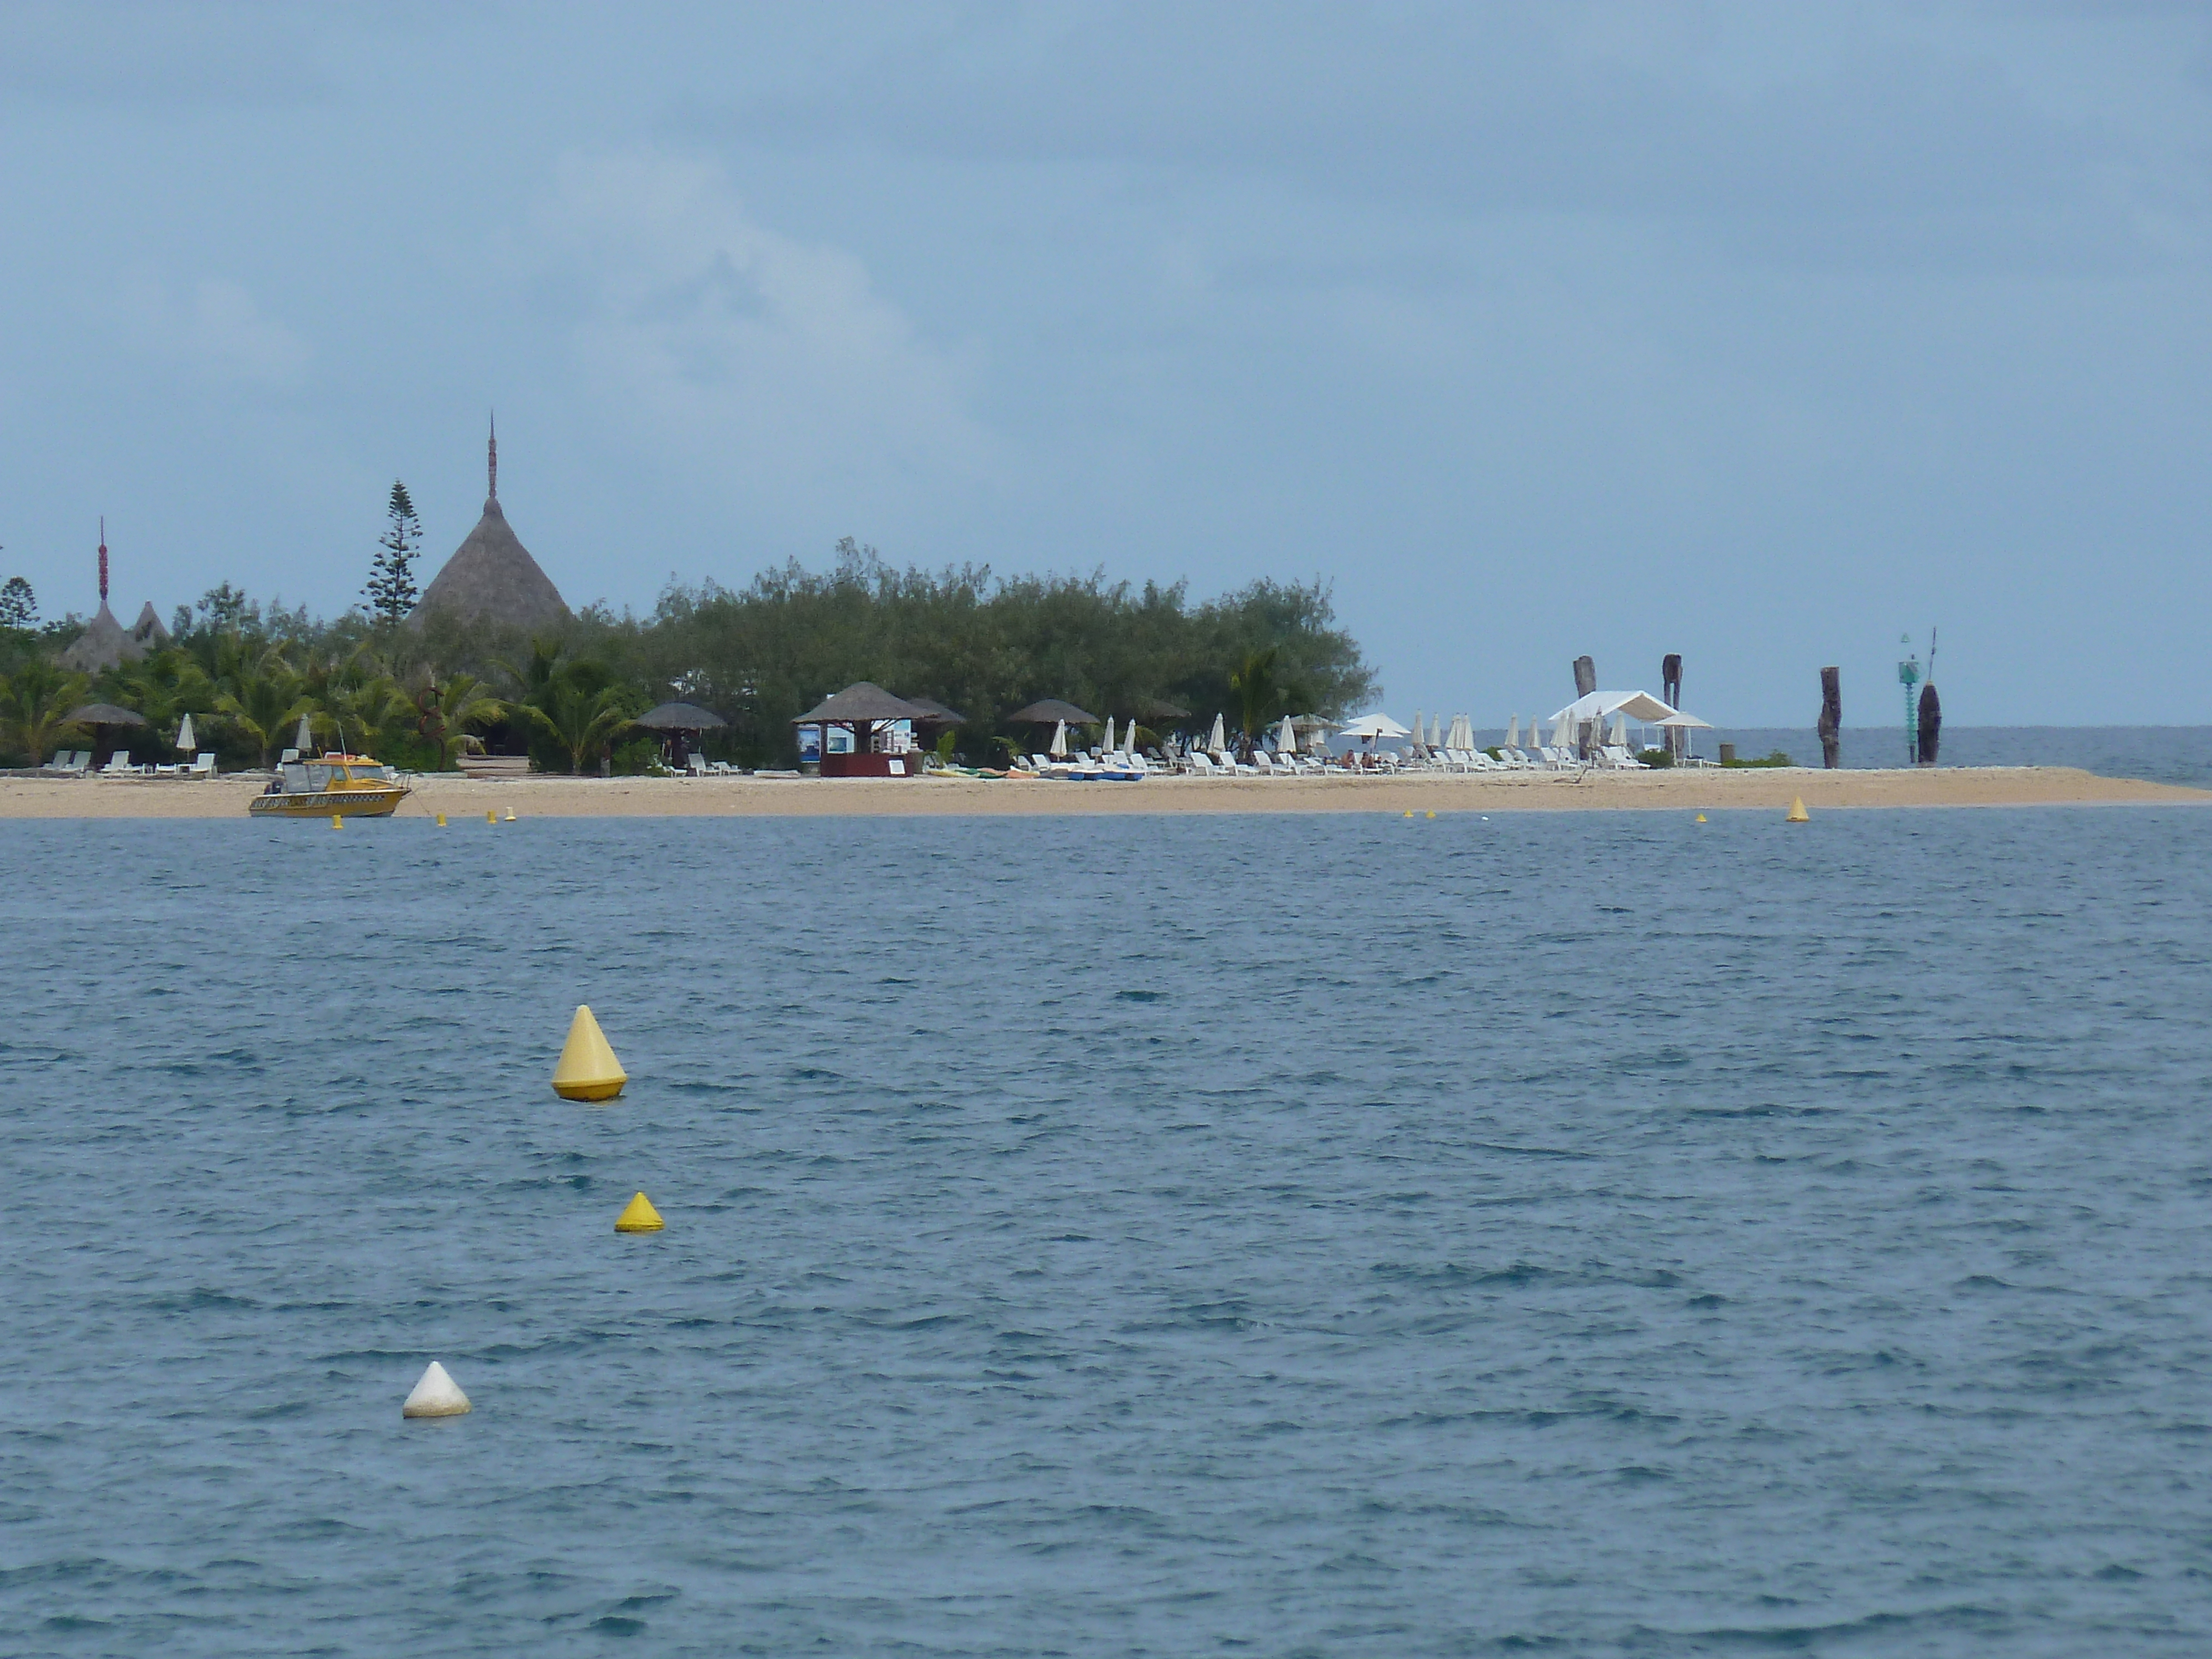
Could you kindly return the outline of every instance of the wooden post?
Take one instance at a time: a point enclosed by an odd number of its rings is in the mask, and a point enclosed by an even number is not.
[[[1840,691],[1840,671],[1838,666],[1827,666],[1821,669],[1822,706],[1818,723],[1818,734],[1822,746],[1824,766],[1832,770],[1840,764],[1840,732],[1842,710]]]
[[[1942,716],[1939,699],[1934,683],[1930,680],[1923,684],[1918,704],[1917,760],[1919,764],[1931,766],[1937,764]]]
[[[1682,659],[1679,653],[1667,653],[1662,659],[1662,700],[1678,711],[1681,708]],[[1679,761],[1686,754],[1686,730],[1670,726],[1667,731],[1668,751]]]

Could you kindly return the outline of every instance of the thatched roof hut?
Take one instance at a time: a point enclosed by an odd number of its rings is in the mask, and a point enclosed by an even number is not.
[[[929,711],[918,704],[899,697],[872,683],[860,681],[826,698],[812,710],[794,718],[793,725],[827,723],[848,725],[857,723],[869,724],[901,720],[921,720],[929,719]]]
[[[479,521],[426,588],[408,622],[418,627],[431,611],[443,611],[466,620],[480,620],[527,632],[556,624],[568,619],[570,611],[558,592],[508,525],[496,495],[496,443],[495,432],[488,449],[489,494]]]
[[[1098,725],[1102,719],[1063,700],[1045,698],[1006,717],[1008,723],[1042,725],[1054,725],[1064,720],[1072,725]]]
[[[146,647],[122,628],[103,598],[96,615],[82,634],[60,654],[63,666],[73,672],[94,675],[125,662],[140,660],[146,653]]]
[[[647,729],[685,732],[700,732],[725,727],[728,724],[723,718],[697,705],[678,702],[661,704],[637,717],[632,724]]]

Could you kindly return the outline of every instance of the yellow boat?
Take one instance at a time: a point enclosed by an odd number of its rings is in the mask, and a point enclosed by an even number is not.
[[[389,768],[370,757],[329,751],[319,758],[284,762],[266,791],[250,802],[252,814],[294,817],[389,817],[410,790],[398,781]]]

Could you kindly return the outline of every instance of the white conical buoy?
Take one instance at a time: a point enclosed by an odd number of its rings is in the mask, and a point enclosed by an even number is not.
[[[438,1361],[431,1362],[403,1405],[404,1419],[447,1417],[467,1413],[472,1409],[470,1401]]]

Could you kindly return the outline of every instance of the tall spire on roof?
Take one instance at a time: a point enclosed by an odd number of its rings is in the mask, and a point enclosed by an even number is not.
[[[109,590],[109,557],[104,533],[104,514],[100,519],[100,542],[98,550],[98,586],[100,602],[104,607],[107,603]]]
[[[488,447],[488,503],[496,503],[496,488],[497,454],[495,425],[495,411],[493,411],[490,422],[490,432]]]

